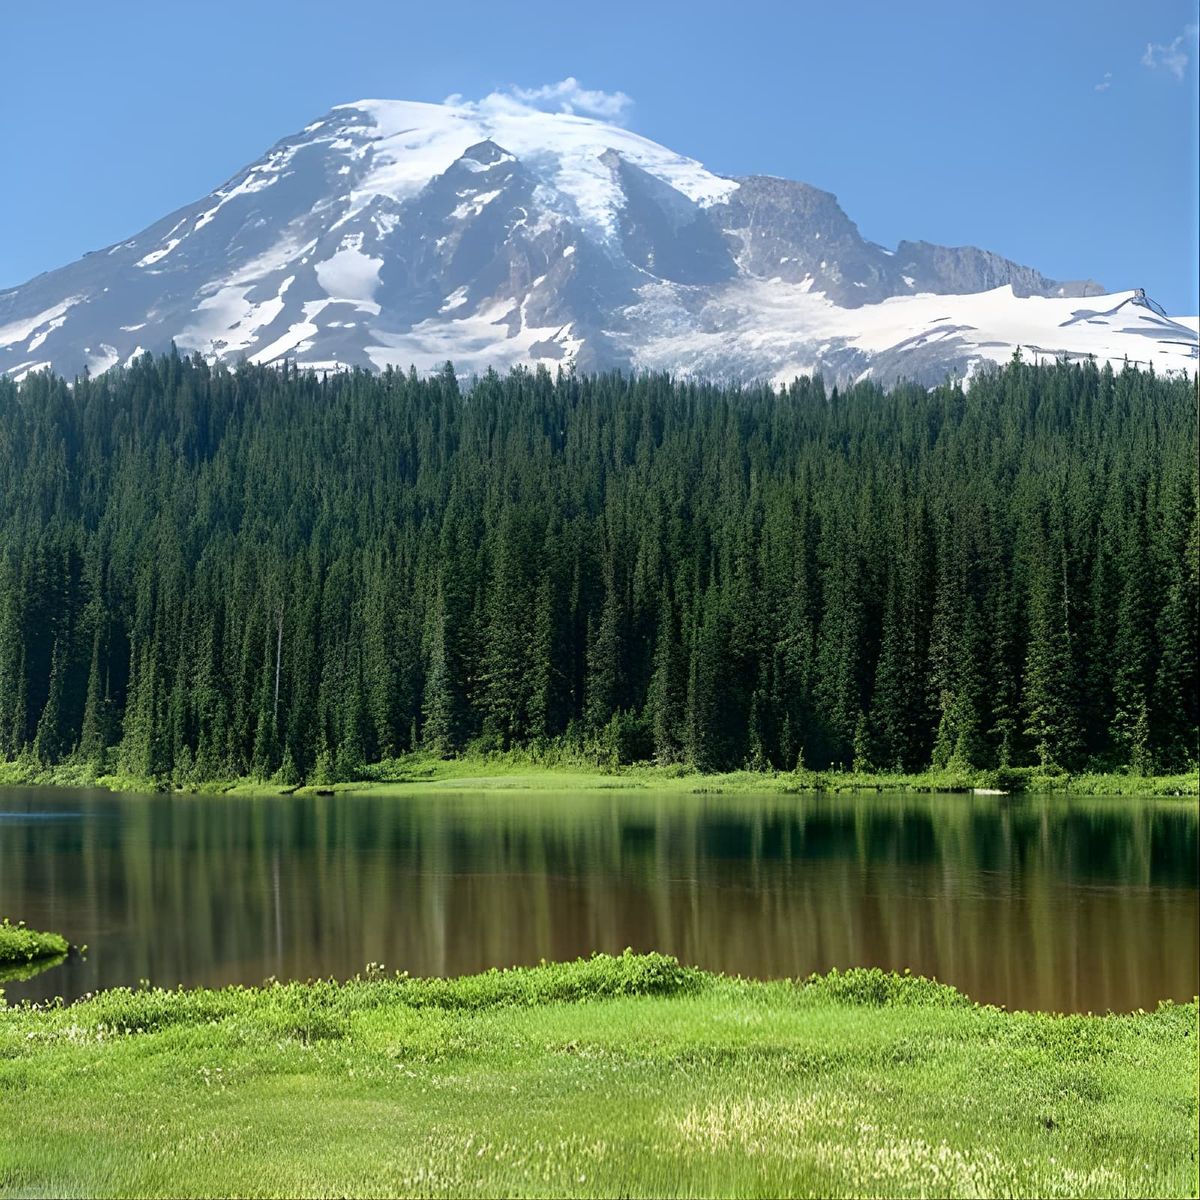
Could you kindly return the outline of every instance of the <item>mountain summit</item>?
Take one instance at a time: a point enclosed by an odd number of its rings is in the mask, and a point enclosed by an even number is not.
[[[340,106],[275,147],[204,199],[175,212],[131,238],[0,294],[0,371],[16,377],[49,365],[61,373],[96,372],[172,343],[215,360],[293,361],[304,367],[433,368],[450,359],[464,372],[519,363],[660,369],[724,379],[785,378],[818,370],[841,381],[866,376],[936,381],[1009,356],[1018,344],[1032,355],[1131,360],[1163,370],[1196,368],[1198,335],[1136,291],[1107,294],[1095,281],[1057,281],[985,250],[903,241],[892,251],[865,240],[832,195],[803,183],[765,176],[728,178],[623,128],[582,116],[543,112],[495,95],[486,101],[437,104],[371,100]]]

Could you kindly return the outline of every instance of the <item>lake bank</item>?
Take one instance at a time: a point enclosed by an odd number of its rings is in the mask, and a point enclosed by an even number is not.
[[[861,970],[801,984],[739,981],[685,969],[665,957],[628,955],[444,981],[385,978],[214,991],[112,991],[61,1009],[0,1009],[0,1194],[182,1195],[445,1194],[512,1195],[1196,1195],[1196,1004],[1170,1005],[1128,1017],[1058,1017],[975,1006],[953,989],[924,980]]]
[[[752,793],[799,794],[817,792],[959,792],[1061,794],[1065,795],[1200,796],[1200,772],[1165,775],[1141,775],[1124,772],[1048,772],[1033,768],[982,770],[952,767],[915,773],[855,771],[762,770],[704,773],[681,764],[610,765],[564,755],[540,758],[517,751],[444,758],[426,753],[411,754],[364,767],[352,777],[296,783],[279,779],[231,778],[196,781],[146,779],[75,761],[47,767],[30,758],[0,761],[0,785],[96,786],[115,791],[176,791],[199,794],[271,795],[354,791],[403,794],[416,789],[570,791],[637,789],[701,794]]]

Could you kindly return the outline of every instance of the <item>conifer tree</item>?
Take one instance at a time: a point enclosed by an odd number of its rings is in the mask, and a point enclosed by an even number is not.
[[[861,383],[828,394],[819,380],[728,388],[656,375],[488,374],[465,389],[453,371],[315,374],[242,365],[234,371],[173,352],[68,385],[43,372],[0,387],[0,758],[30,753],[189,784],[253,772],[265,778],[332,780],[420,744],[450,755],[476,743],[517,746],[554,740],[621,760],[651,756],[710,768],[863,765],[896,768],[1050,765],[1185,770],[1197,761],[1198,695],[1197,411],[1194,384],[1128,370],[1015,362],[962,388]]]
[[[648,702],[656,760],[667,763],[678,761],[684,753],[685,723],[687,704],[687,666],[669,593],[664,585],[661,593],[653,675],[650,684]]]
[[[1043,542],[1039,559],[1035,566],[1030,603],[1029,638],[1024,677],[1025,732],[1033,742],[1039,763],[1044,767],[1067,767],[1072,765],[1078,739],[1072,704],[1072,665],[1062,570],[1064,551],[1060,539],[1049,537]]]

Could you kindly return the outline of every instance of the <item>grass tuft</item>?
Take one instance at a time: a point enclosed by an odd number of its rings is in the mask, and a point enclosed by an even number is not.
[[[12,924],[6,917],[0,924],[0,965],[25,965],[40,959],[65,955],[69,949],[68,941],[57,933],[36,931],[26,928],[23,922]]]
[[[803,984],[813,994],[845,1004],[876,1006],[971,1007],[974,1001],[951,986],[926,977],[884,971],[878,968],[856,968],[841,972],[835,969],[824,975],[813,974]]]

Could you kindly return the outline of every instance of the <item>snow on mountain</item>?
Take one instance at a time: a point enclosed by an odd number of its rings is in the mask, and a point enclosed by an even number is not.
[[[353,113],[354,125],[338,122],[338,131],[358,133],[364,141],[375,140],[372,167],[351,197],[353,207],[381,195],[398,200],[417,194],[433,178],[444,173],[473,146],[490,140],[531,168],[547,187],[543,202],[564,216],[576,218],[589,233],[612,238],[624,197],[603,155],[611,150],[669,185],[695,204],[710,205],[729,196],[737,187],[736,181],[718,178],[696,162],[624,129],[572,114],[544,112],[495,95],[483,104],[441,105],[399,101],[363,101],[334,110],[334,114]],[[308,129],[313,132],[323,127],[320,121]]]
[[[1119,366],[1124,362],[1158,371],[1196,370],[1197,334],[1182,321],[1168,318],[1138,290],[1086,298],[1020,296],[1011,284],[972,294],[898,296],[850,310],[800,285],[752,281],[725,291],[717,304],[706,304],[683,320],[673,311],[673,298],[661,288],[647,295],[640,308],[648,328],[674,327],[663,336],[644,338],[637,354],[640,364],[664,370],[681,361],[703,376],[732,361],[759,366],[757,374],[781,383],[817,370],[840,380],[868,377],[890,380],[902,377],[937,382],[949,372],[967,376],[983,362],[1004,363],[1019,346],[1028,360],[1091,357]]]
[[[618,126],[574,114],[544,112],[505,96],[437,104],[374,100],[340,106],[273,148],[214,192],[125,241],[0,294],[0,370],[16,378],[48,365],[65,374],[100,371],[174,344],[214,360],[295,361],[302,366],[435,369],[449,358],[465,373],[518,363],[662,369],[717,378],[784,380],[815,369],[841,381],[866,376],[934,382],[1010,356],[1018,345],[1031,357],[1082,357],[1153,364],[1158,371],[1196,369],[1195,320],[1171,319],[1139,291],[1106,294],[1093,281],[1061,282],[979,248],[902,242],[892,251],[865,240],[831,195],[803,183],[764,176],[731,179]]]

